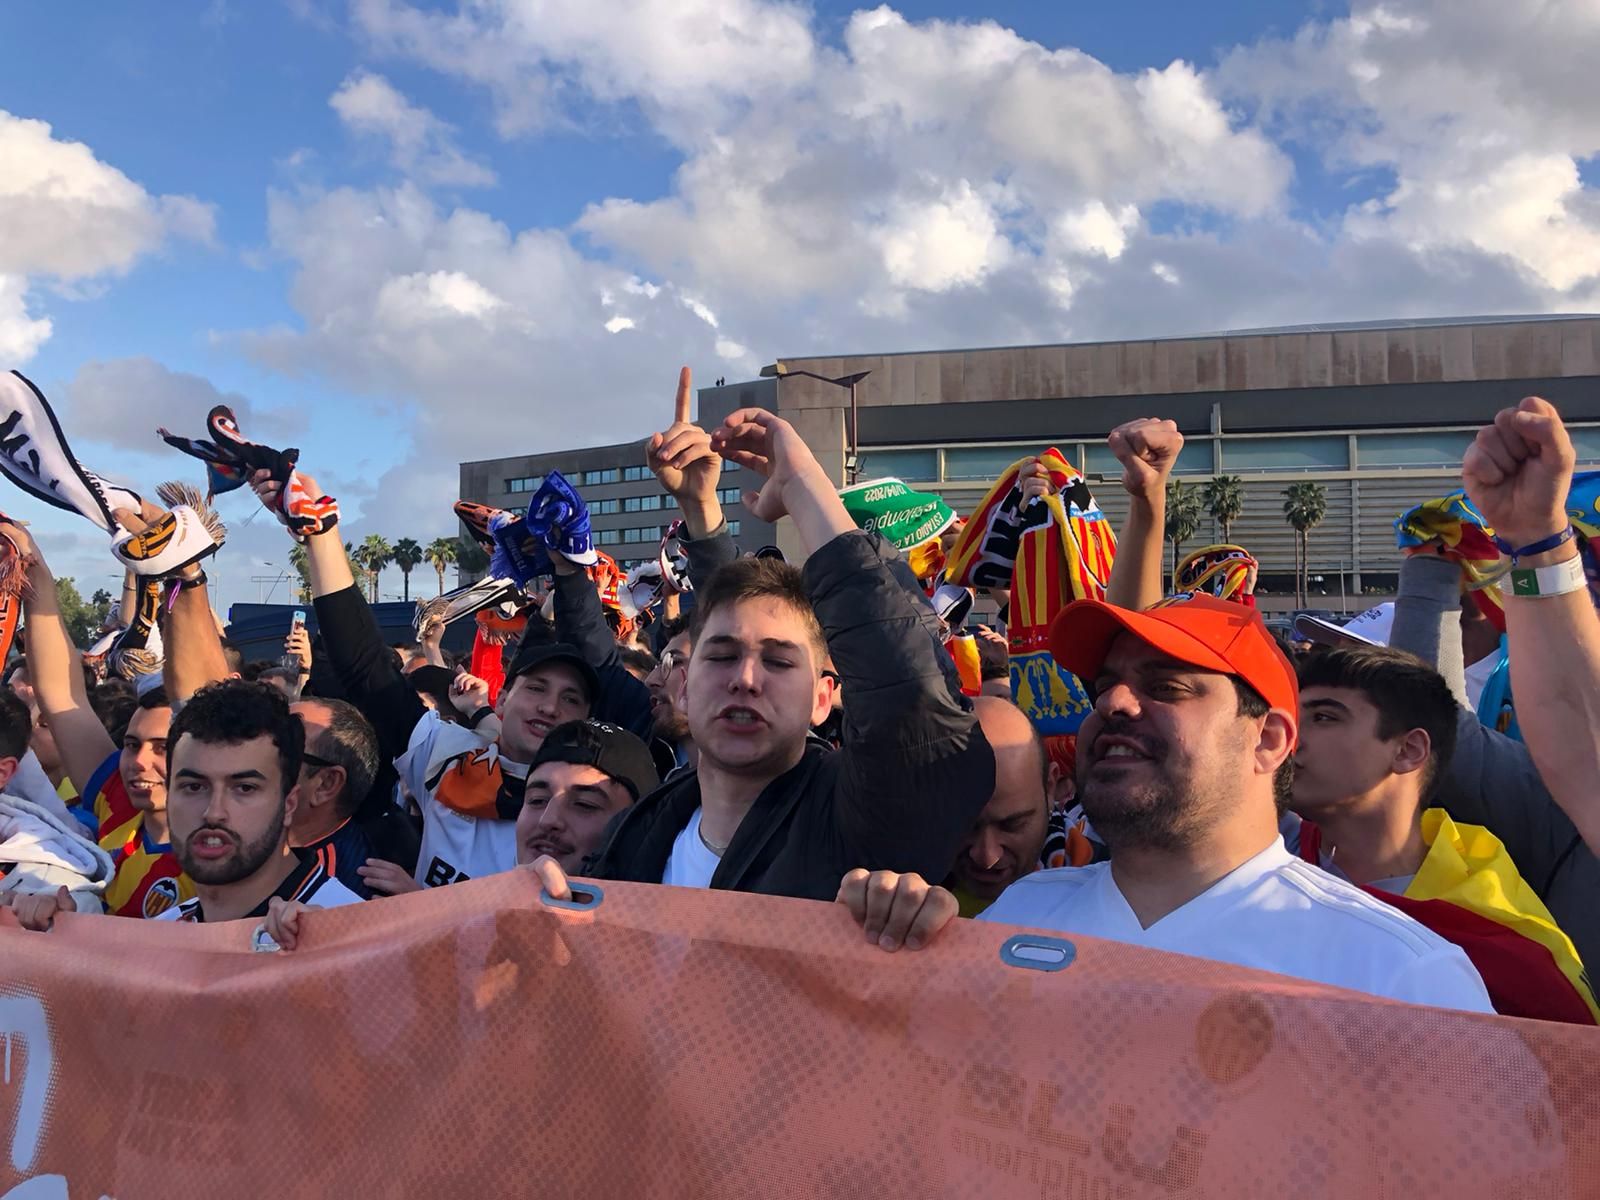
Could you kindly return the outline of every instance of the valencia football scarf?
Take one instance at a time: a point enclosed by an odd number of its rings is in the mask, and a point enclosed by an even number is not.
[[[1503,602],[1498,582],[1510,569],[1510,562],[1503,558],[1493,540],[1493,531],[1461,488],[1442,497],[1427,501],[1400,514],[1394,522],[1397,546],[1404,554],[1433,553],[1459,564],[1464,582],[1479,609],[1503,633],[1505,629]]]
[[[296,468],[300,454],[297,448],[280,450],[247,440],[242,434],[232,409],[220,404],[208,413],[207,424],[210,440],[182,438],[160,428],[157,433],[171,446],[206,463],[210,499],[243,486],[255,471],[265,470],[280,487],[276,515],[298,541],[326,532],[337,525],[339,514],[338,504],[331,496],[314,494]]]
[[[27,585],[27,572],[30,564],[9,536],[0,533],[0,664],[8,661],[18,628],[23,599]],[[12,523],[10,518],[0,513],[0,521]]]
[[[967,587],[1011,588],[1008,635],[1013,696],[1043,736],[1053,757],[1059,761],[1067,748],[1050,740],[1074,735],[1091,704],[1080,682],[1053,661],[1047,643],[1051,621],[1064,606],[1083,598],[1103,598],[1115,551],[1115,534],[1082,477],[1054,447],[1039,457],[1053,491],[1024,507],[1019,476],[1034,458],[1019,459],[999,478],[970,517],[949,554],[945,572],[948,580]]]
[[[1518,871],[1504,845],[1484,827],[1455,823],[1441,808],[1422,813],[1422,834],[1429,852],[1402,896],[1364,886],[1363,891],[1401,910],[1465,951],[1482,977],[1496,1012],[1503,1015],[1586,1024],[1600,1023],[1600,1011],[1584,967],[1574,945]],[[1320,862],[1322,833],[1312,822],[1301,823],[1300,856],[1313,864]]]
[[[1205,547],[1190,554],[1179,563],[1174,575],[1174,591],[1178,593],[1204,593],[1251,607],[1255,606],[1253,593],[1259,565],[1254,556],[1240,546],[1225,544]]]
[[[116,674],[131,681],[160,672],[164,664],[164,649],[158,624],[163,588],[160,578],[148,577],[139,580],[137,595],[137,607],[128,625],[116,638],[107,655],[108,665]]]
[[[121,507],[138,513],[143,506],[140,496],[84,469],[73,454],[56,417],[42,393],[19,372],[0,373],[0,470],[22,489],[54,507],[82,515],[109,535],[120,532],[113,512]]]
[[[194,488],[179,482],[158,484],[157,495],[169,510],[139,533],[123,530],[112,540],[112,553],[130,570],[140,577],[166,578],[214,553],[224,544],[227,529]]]

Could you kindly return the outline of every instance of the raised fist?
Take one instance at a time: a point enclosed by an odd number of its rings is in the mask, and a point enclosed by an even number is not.
[[[1492,424],[1482,428],[1464,457],[1461,475],[1467,494],[1497,536],[1516,547],[1531,545],[1563,530],[1569,524],[1566,503],[1574,469],[1575,451],[1556,408],[1543,398],[1526,397],[1516,407],[1500,410]]]
[[[1174,421],[1151,418],[1140,418],[1120,425],[1108,435],[1108,445],[1123,467],[1122,487],[1133,497],[1154,500],[1164,497],[1166,484],[1185,441]]]

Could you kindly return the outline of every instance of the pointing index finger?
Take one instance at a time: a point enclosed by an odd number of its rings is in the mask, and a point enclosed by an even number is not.
[[[687,423],[690,419],[690,397],[692,382],[691,368],[685,365],[680,371],[676,397],[674,423]]]

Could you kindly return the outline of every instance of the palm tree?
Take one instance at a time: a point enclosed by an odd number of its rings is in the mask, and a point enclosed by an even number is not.
[[[409,602],[409,577],[412,570],[424,561],[424,552],[419,543],[410,538],[402,538],[397,540],[393,547],[393,563],[402,571],[405,601]]]
[[[1220,527],[1223,543],[1231,543],[1231,527],[1241,517],[1244,505],[1243,480],[1237,476],[1219,476],[1206,483],[1202,491],[1202,500],[1207,510]]]
[[[308,555],[304,544],[296,543],[289,552],[290,565],[296,571],[299,581],[297,592],[301,604],[310,603],[312,596]]]
[[[1285,489],[1283,510],[1286,521],[1295,529],[1297,535],[1296,560],[1298,602],[1301,607],[1308,605],[1308,576],[1309,534],[1325,517],[1327,510],[1326,488],[1316,482],[1294,483]]]
[[[381,571],[393,558],[393,548],[380,534],[369,534],[354,554],[354,560],[368,575],[370,599],[375,604],[378,599],[378,584]]]
[[[436,570],[438,577],[438,594],[442,596],[445,586],[446,567],[455,562],[457,557],[457,543],[452,539],[445,537],[437,537],[425,549],[425,558]]]
[[[1192,489],[1185,489],[1180,481],[1169,480],[1166,494],[1165,538],[1173,543],[1173,573],[1175,577],[1183,543],[1192,539],[1198,531],[1201,517],[1201,496]]]

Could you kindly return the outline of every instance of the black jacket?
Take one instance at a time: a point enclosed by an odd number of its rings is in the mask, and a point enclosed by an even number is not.
[[[944,879],[967,832],[993,793],[995,764],[971,707],[950,691],[940,659],[943,652],[924,626],[915,602],[887,568],[895,552],[873,536],[853,532],[839,536],[811,556],[804,568],[805,583],[843,683],[847,714],[844,748],[835,752],[810,741],[799,763],[766,787],[740,825],[711,882],[712,887],[832,901],[844,874],[855,867],[915,872],[930,880]],[[595,878],[660,883],[675,840],[700,804],[699,779],[692,771],[663,785],[618,818],[605,846],[585,868]]]

